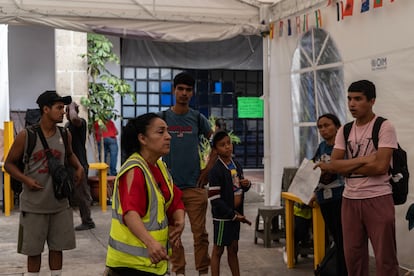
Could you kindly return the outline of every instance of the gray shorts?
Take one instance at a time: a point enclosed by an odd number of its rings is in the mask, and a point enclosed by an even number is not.
[[[73,249],[76,247],[76,242],[73,221],[73,212],[71,208],[68,208],[56,213],[46,214],[42,214],[26,212],[21,211],[19,226],[18,245],[17,252],[29,256],[35,256],[40,255],[43,251],[46,240],[47,242],[49,250],[58,251]]]

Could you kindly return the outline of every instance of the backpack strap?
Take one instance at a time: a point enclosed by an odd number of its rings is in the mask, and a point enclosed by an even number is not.
[[[26,151],[23,157],[23,163],[28,165],[30,157],[32,154],[36,144],[37,138],[37,128],[41,128],[39,124],[35,124],[26,127],[27,141],[27,146]]]
[[[353,121],[351,122],[350,122],[344,125],[343,131],[345,143],[345,153],[347,153],[348,141],[348,137],[349,139],[350,132],[352,128],[354,121]]]
[[[68,163],[67,149],[68,145],[68,133],[67,128],[66,128],[59,126],[58,127],[59,130],[64,143],[65,149],[65,163]]]
[[[382,117],[378,116],[375,122],[374,123],[372,134],[372,138],[373,144],[376,150],[378,150],[379,134],[380,129],[382,124],[386,119]]]
[[[376,150],[378,149],[379,136],[379,132],[382,124],[386,119],[380,116],[378,116],[375,121],[373,126],[372,137],[373,144]],[[347,142],[354,122],[350,122],[345,125],[343,130],[345,141],[345,146],[347,150],[348,143]]]

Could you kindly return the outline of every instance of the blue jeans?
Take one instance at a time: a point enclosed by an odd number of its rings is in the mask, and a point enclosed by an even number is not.
[[[109,164],[109,170],[109,175],[114,176],[118,175],[117,174],[117,168],[116,170],[117,165],[118,151],[118,146],[116,138],[113,138],[108,137],[104,138],[104,148],[105,162]],[[101,153],[100,142],[98,142],[99,159],[100,158],[101,160],[100,153]],[[108,157],[109,159],[109,163],[108,162]]]

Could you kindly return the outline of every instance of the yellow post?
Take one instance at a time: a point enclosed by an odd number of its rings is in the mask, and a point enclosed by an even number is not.
[[[288,198],[293,194],[282,192],[282,196],[285,200],[285,218],[286,240],[286,245],[287,263],[287,267],[289,268],[293,268],[294,266],[294,218],[293,209],[294,201]]]
[[[11,189],[10,180],[10,176],[3,168],[4,176],[4,202],[5,216],[9,216],[14,204],[13,199],[13,193]],[[6,159],[14,140],[13,131],[13,123],[14,122],[10,121],[8,122],[4,122],[4,160],[7,160]]]
[[[302,200],[294,194],[287,192],[282,192],[282,198],[285,199],[285,213],[286,241],[287,265],[288,268],[294,268],[294,221],[293,206],[295,202],[303,204]],[[316,204],[312,211],[313,219],[313,231],[314,253],[314,268],[320,263],[324,256],[325,252],[325,226],[323,218],[320,209],[320,207]]]
[[[325,254],[325,224],[321,212],[319,205],[315,204],[316,205],[312,210],[313,228],[314,250],[314,266],[316,270],[317,265],[321,262]]]
[[[89,169],[93,169],[98,170],[99,182],[99,202],[101,206],[102,211],[105,212],[107,209],[107,175],[108,165],[105,163],[102,162],[98,163],[89,163]]]

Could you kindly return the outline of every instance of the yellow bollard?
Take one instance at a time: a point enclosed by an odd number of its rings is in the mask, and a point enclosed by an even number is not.
[[[10,213],[13,208],[14,203],[13,200],[13,192],[11,189],[10,176],[3,168],[4,176],[4,204],[5,216],[10,216]],[[9,122],[4,122],[4,160],[7,160],[6,159],[14,140],[13,131],[13,122],[11,121],[7,121]]]
[[[108,166],[106,163],[100,162],[102,163],[89,163],[89,169],[93,169],[98,170],[99,180],[99,202],[101,206],[102,211],[105,212],[107,209],[107,174]]]
[[[285,212],[286,242],[287,264],[287,268],[294,268],[294,219],[293,206],[295,202],[303,204],[302,200],[294,194],[287,192],[282,192],[282,198],[285,199]],[[325,224],[319,207],[315,202],[315,206],[312,210],[313,227],[314,257],[314,268],[316,269],[317,265],[321,262],[325,254]]]

